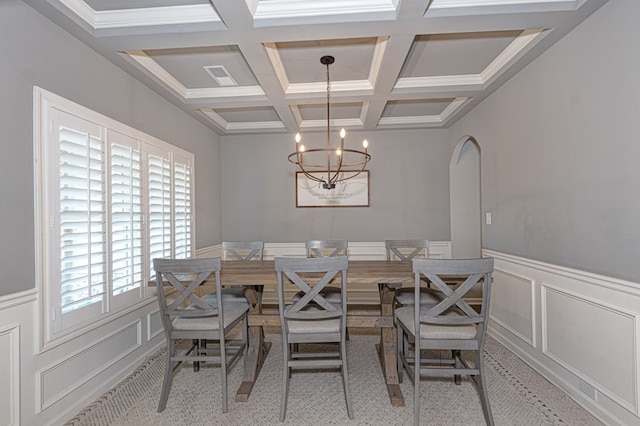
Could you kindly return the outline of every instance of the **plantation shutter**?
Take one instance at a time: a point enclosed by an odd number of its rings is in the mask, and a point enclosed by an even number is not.
[[[110,160],[110,195],[111,219],[110,223],[111,249],[111,291],[114,305],[118,305],[142,296],[143,270],[142,225],[142,187],[141,154],[138,140],[110,130],[109,134]]]
[[[149,153],[147,161],[148,173],[148,215],[149,261],[149,270],[153,271],[153,268],[152,262],[154,258],[168,258],[172,257],[171,232],[171,198],[172,193],[171,188],[171,163],[168,153],[159,153],[155,151]],[[149,274],[153,277],[153,272]]]
[[[174,155],[174,183],[173,187],[174,201],[174,236],[175,258],[191,258],[191,225],[192,221],[191,202],[191,177],[192,169],[190,160]]]
[[[52,135],[58,143],[58,150],[52,153],[58,157],[59,171],[58,176],[53,177],[59,188],[58,199],[58,216],[53,225],[55,234],[59,235],[58,246],[58,286],[59,305],[55,302],[54,307],[58,312],[54,321],[54,331],[81,323],[86,317],[88,309],[100,315],[104,310],[106,279],[105,236],[105,206],[103,146],[103,133],[101,127],[90,122],[60,111],[56,111],[52,116]]]

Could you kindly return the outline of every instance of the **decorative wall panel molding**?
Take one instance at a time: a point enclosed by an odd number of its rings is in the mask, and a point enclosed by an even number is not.
[[[20,424],[20,401],[19,397],[20,393],[20,362],[20,325],[15,323],[4,325],[0,321],[0,424],[16,426]]]
[[[640,424],[640,284],[483,249],[483,255],[496,258],[489,333],[550,381],[567,392],[570,396],[606,424]],[[528,342],[527,334],[533,336]]]
[[[75,391],[105,370],[116,364],[126,356],[141,346],[141,322],[138,320],[126,326],[112,332],[103,339],[98,340],[71,354],[40,370],[36,375],[38,387],[37,396],[37,407],[41,411],[49,407]]]
[[[498,268],[495,268],[493,276],[493,284],[491,304],[491,320],[499,324],[532,347],[536,347],[536,322],[535,281],[531,278]]]

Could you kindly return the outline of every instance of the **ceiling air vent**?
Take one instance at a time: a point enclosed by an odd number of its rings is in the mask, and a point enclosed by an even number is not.
[[[231,76],[224,66],[220,65],[214,66],[205,66],[203,67],[217,83],[221,86],[237,86],[237,83]]]

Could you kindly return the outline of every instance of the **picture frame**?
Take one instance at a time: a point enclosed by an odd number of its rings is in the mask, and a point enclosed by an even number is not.
[[[360,172],[348,170],[339,172],[343,177],[348,179],[337,183],[335,188],[330,190],[324,189],[321,182],[317,182],[309,178],[302,172],[296,172],[296,208],[327,208],[350,207],[369,207],[370,203],[369,178],[369,170],[364,170]],[[326,171],[322,172],[308,173],[321,179],[326,177]]]

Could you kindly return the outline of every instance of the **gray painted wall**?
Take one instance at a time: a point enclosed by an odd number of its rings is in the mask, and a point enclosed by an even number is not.
[[[196,206],[197,248],[220,242],[221,236],[220,215],[219,137],[200,123],[185,114],[103,58],[19,0],[1,0],[0,5],[0,122],[2,155],[0,159],[0,193],[2,200],[0,211],[0,296],[33,288],[35,276],[33,146],[33,86],[36,85],[154,136],[196,153]]]
[[[483,244],[485,248],[619,278],[640,282],[640,190],[640,143],[638,139],[640,132],[640,58],[638,54],[640,2],[636,0],[616,0],[609,2],[452,127],[450,138],[452,146],[464,135],[472,135],[481,145],[483,209],[493,212],[493,224],[483,228]]]
[[[295,208],[295,167],[287,161],[287,155],[295,150],[293,135],[223,136],[221,146],[223,162],[221,168],[223,178],[222,203],[223,239],[230,240],[256,239],[271,242],[303,241],[307,239],[347,239],[351,241],[379,241],[390,238],[427,238],[433,240],[450,240],[449,207],[449,151],[447,130],[406,130],[369,133],[347,132],[346,145],[356,148],[365,137],[370,143],[370,208]],[[323,146],[326,137],[324,133],[304,134],[305,145],[309,148]]]

